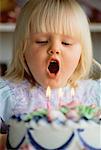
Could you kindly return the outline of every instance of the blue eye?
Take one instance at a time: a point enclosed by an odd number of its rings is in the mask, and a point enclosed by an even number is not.
[[[66,42],[62,42],[63,45],[71,45],[71,44]]]

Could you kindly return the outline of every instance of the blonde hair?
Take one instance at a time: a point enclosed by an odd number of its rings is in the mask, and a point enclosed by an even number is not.
[[[80,6],[76,1],[77,0],[29,0],[22,9],[16,26],[15,35],[14,45],[13,58],[12,62],[8,70],[6,77],[14,81],[20,81],[24,79],[25,78],[32,80],[32,76],[26,65],[24,58],[24,54],[27,44],[27,38],[29,37],[30,33],[41,32],[51,32],[63,34],[71,36],[77,39],[81,44],[82,48],[82,52],[80,60],[78,65],[75,71],[68,81],[71,85],[75,83],[79,79],[83,78],[83,79],[88,76],[89,72],[92,62],[92,46],[90,33],[88,21],[86,16],[83,10]]]

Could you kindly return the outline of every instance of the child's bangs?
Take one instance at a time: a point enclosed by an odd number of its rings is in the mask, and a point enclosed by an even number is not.
[[[75,16],[73,16],[73,14],[68,10],[63,7],[60,6],[60,7],[53,8],[52,6],[48,7],[45,7],[44,9],[41,7],[40,11],[36,12],[36,14],[33,14],[31,21],[31,32],[35,33],[38,32],[50,32],[54,33],[63,34],[74,37],[78,38],[76,37],[79,36],[77,37],[81,36],[79,34],[79,28],[76,22],[78,21],[76,19],[75,21]]]

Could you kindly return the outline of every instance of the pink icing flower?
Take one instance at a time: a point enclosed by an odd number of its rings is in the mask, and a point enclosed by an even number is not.
[[[76,100],[75,102],[74,100],[70,102],[65,105],[70,108],[75,108],[75,107],[80,105],[81,103],[81,102]]]

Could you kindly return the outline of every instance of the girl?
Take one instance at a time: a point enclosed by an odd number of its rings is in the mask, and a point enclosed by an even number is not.
[[[84,103],[88,105],[93,104],[99,105],[100,95],[99,96],[100,90],[99,80],[96,81],[89,79],[89,73],[92,63],[92,47],[88,21],[86,16],[84,12],[77,2],[74,0],[29,0],[24,6],[19,17],[16,28],[15,32],[13,57],[11,65],[9,67],[5,78],[0,80],[0,106],[1,130],[3,134],[0,135],[2,136],[0,146],[4,147],[5,143],[4,136],[6,137],[6,130],[1,125],[8,120],[12,115],[21,113],[21,114],[30,112],[37,108],[41,107],[46,108],[46,98],[45,93],[47,87],[50,86],[52,90],[51,95],[51,104],[53,108],[57,107],[59,102],[58,99],[58,92],[59,88],[62,88],[63,95],[62,100],[63,103],[68,103],[74,99],[80,102]],[[71,96],[71,88],[75,88],[75,95]]]

